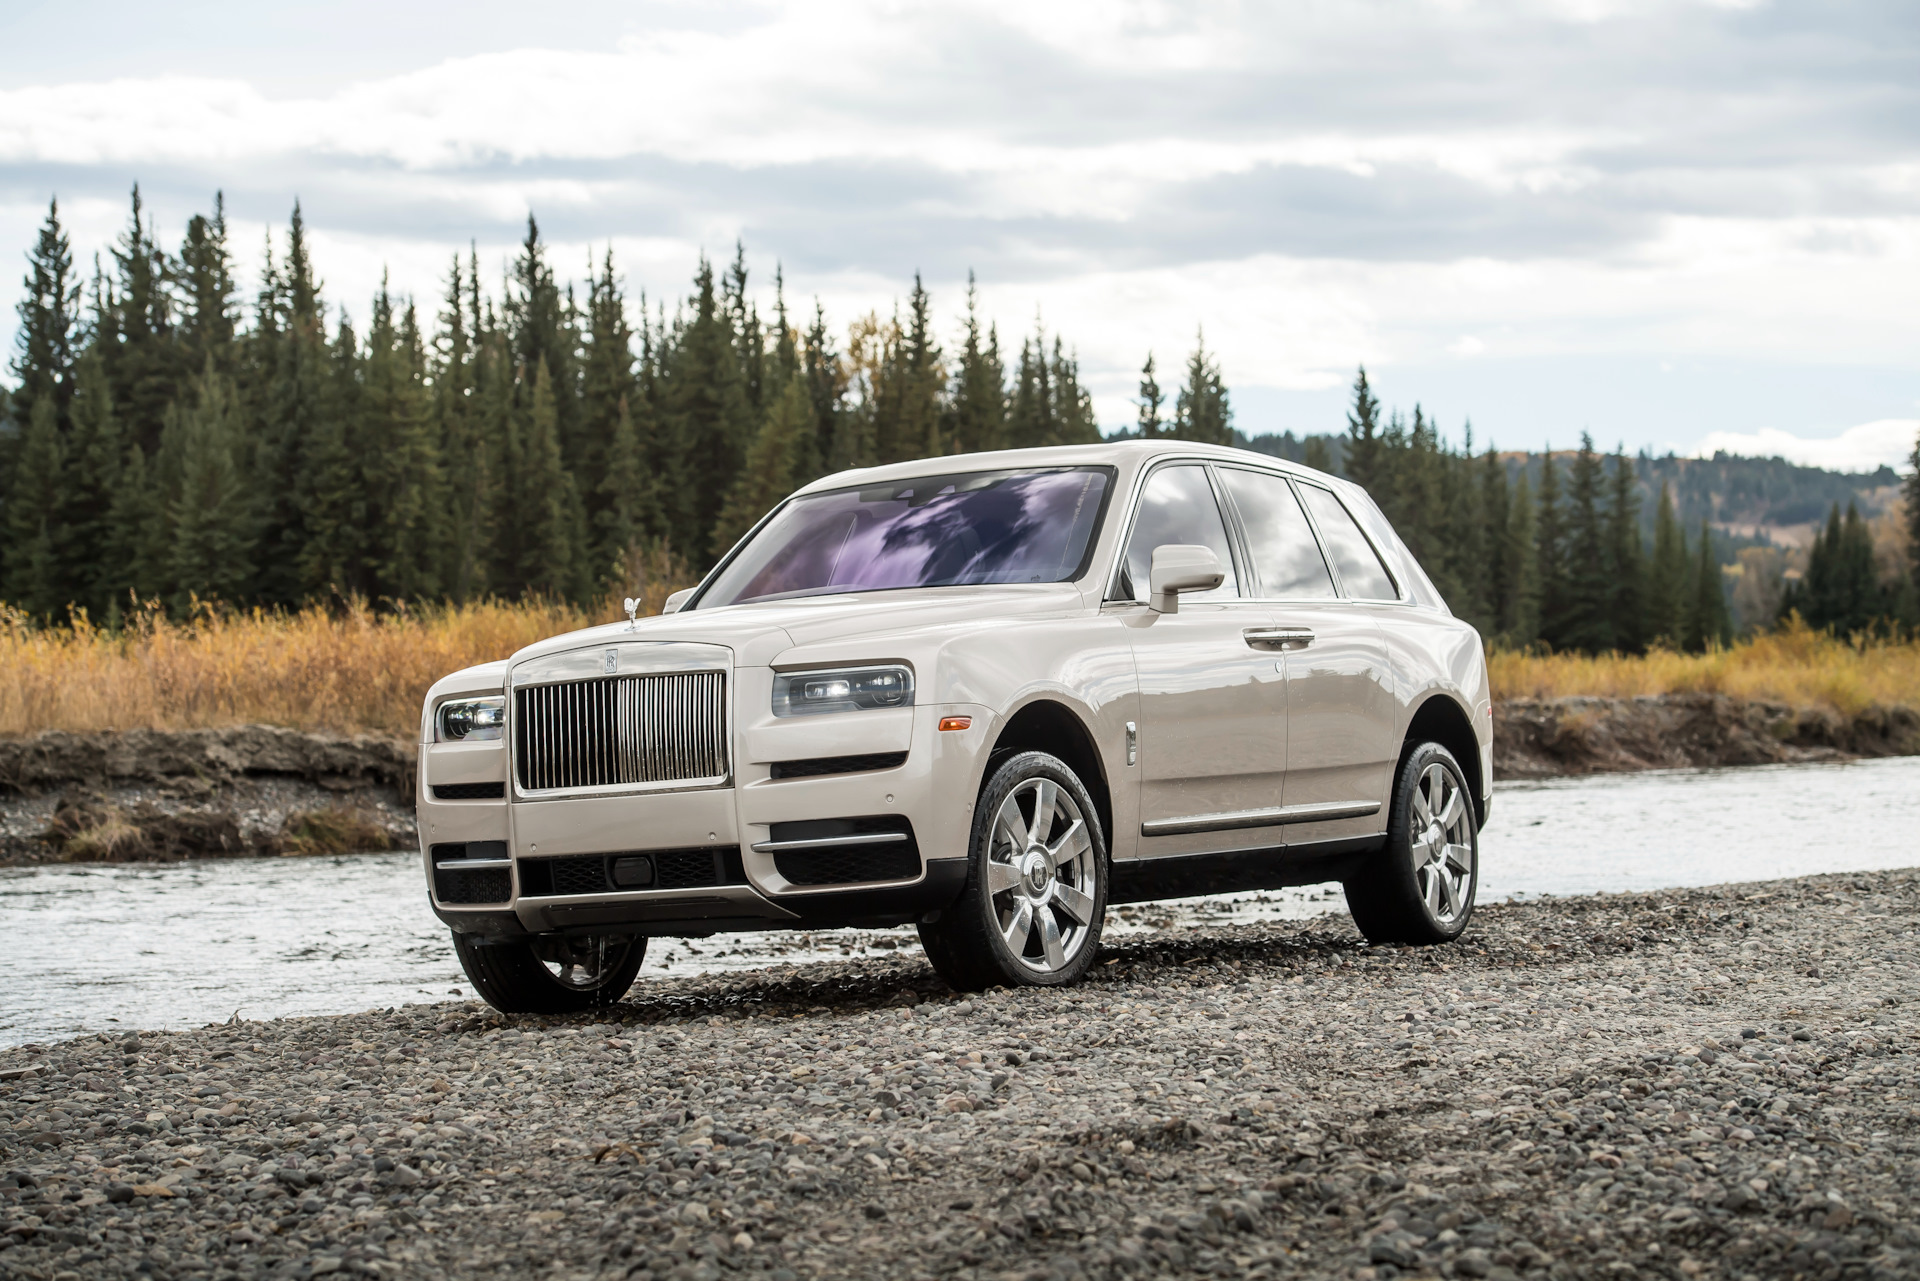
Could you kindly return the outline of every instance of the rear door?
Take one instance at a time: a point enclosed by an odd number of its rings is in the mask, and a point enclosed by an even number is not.
[[[1380,603],[1397,603],[1401,590],[1358,525],[1332,490],[1301,479],[1294,484],[1333,576],[1338,599],[1279,599],[1272,603],[1277,627],[1302,634],[1285,655],[1290,750],[1283,796],[1294,823],[1288,828],[1288,845],[1370,836],[1385,830],[1388,792],[1398,753],[1398,703],[1385,638],[1374,615]],[[1309,817],[1323,811],[1326,819]]]

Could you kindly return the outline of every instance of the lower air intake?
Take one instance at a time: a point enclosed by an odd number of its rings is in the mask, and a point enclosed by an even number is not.
[[[532,897],[589,895],[654,889],[669,890],[748,884],[738,845],[651,851],[624,851],[610,854],[522,860],[519,864],[522,896]]]
[[[440,869],[435,871],[435,891],[440,903],[465,905],[506,903],[511,897],[511,881],[508,871],[501,869],[470,871]]]
[[[770,843],[807,842],[805,848],[775,849],[772,854],[777,872],[795,886],[819,886],[911,880],[921,875],[921,860],[909,821],[897,816],[869,817],[772,824],[769,835]],[[870,840],[877,836],[897,836],[903,839],[880,842]],[[845,844],[833,843],[837,838],[869,838],[847,840]]]

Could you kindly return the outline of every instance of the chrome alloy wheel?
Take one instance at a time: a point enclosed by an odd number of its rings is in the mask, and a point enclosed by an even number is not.
[[[1418,890],[1438,924],[1450,926],[1469,908],[1468,895],[1474,873],[1474,847],[1467,797],[1444,766],[1435,762],[1424,771],[1412,795],[1411,851]]]
[[[606,936],[571,938],[542,938],[534,943],[533,949],[537,958],[557,984],[572,991],[591,992],[598,990],[620,969],[634,943],[630,938]]]
[[[1064,970],[1084,950],[1093,934],[1096,857],[1085,819],[1071,795],[1047,778],[1029,778],[1009,793],[996,814],[986,863],[988,892],[998,927],[1009,954],[1024,967],[1042,975]]]

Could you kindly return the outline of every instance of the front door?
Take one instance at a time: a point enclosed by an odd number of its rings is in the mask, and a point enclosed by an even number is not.
[[[1279,807],[1287,754],[1286,682],[1279,652],[1261,635],[1271,629],[1272,616],[1243,592],[1244,568],[1237,565],[1207,466],[1177,462],[1157,468],[1148,478],[1129,538],[1123,583],[1136,603],[1122,608],[1135,657],[1139,694],[1137,756],[1140,784],[1140,853],[1144,857],[1278,845],[1281,837],[1261,816]],[[1177,613],[1160,614],[1145,606],[1152,549],[1169,544],[1195,544],[1213,548],[1229,576],[1215,591],[1181,595]]]

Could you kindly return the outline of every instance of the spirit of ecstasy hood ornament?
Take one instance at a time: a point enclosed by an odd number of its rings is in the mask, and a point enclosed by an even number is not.
[[[629,621],[628,631],[634,630],[637,623],[637,613],[643,602],[641,598],[633,597],[624,598],[623,605]]]

